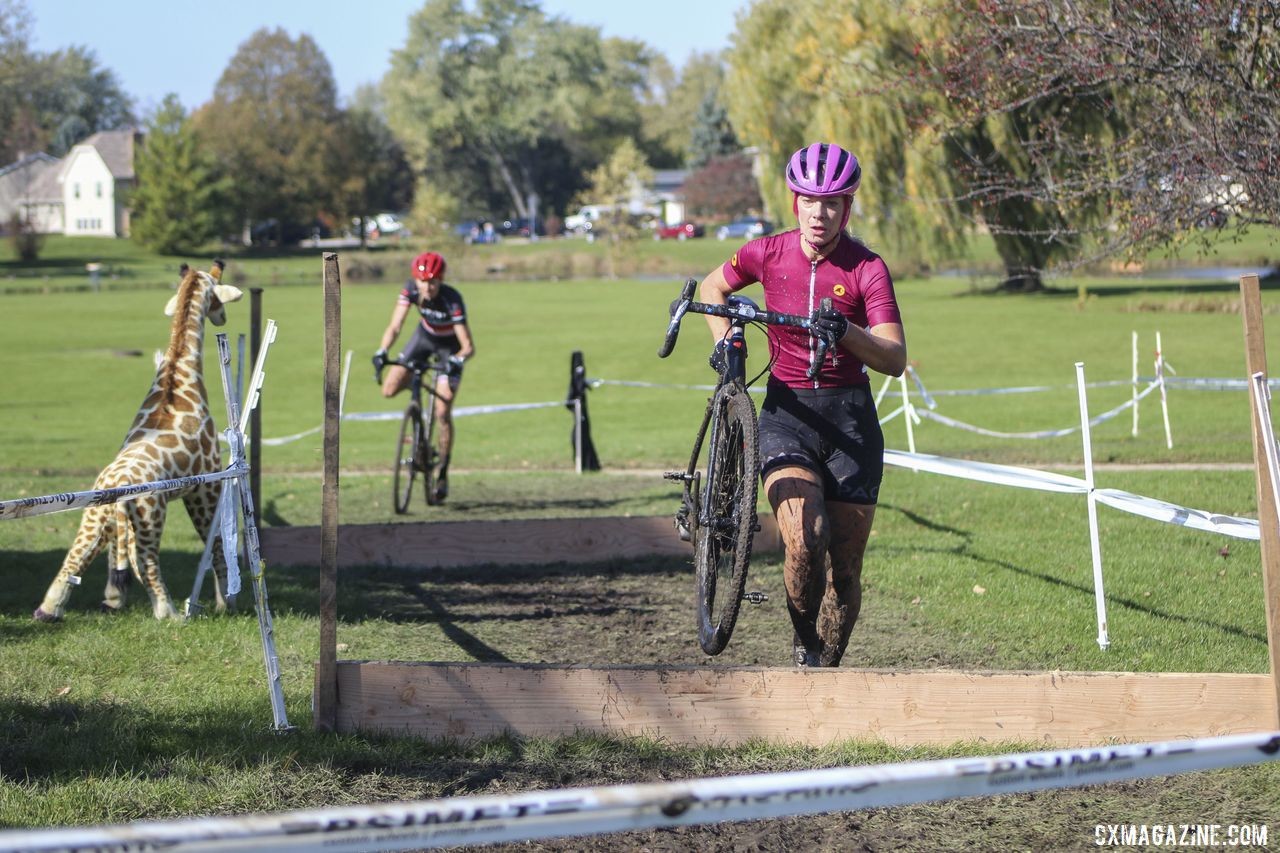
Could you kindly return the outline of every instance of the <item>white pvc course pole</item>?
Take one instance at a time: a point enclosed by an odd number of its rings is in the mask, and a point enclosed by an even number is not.
[[[1160,391],[1161,405],[1165,431],[1167,448],[1173,449],[1167,402],[1166,386],[1164,376],[1165,367],[1160,332],[1156,332],[1156,373]]]
[[[899,378],[900,387],[902,396],[904,420],[906,427],[908,446],[908,451],[914,454],[916,450],[914,441],[913,426],[912,422],[913,418],[913,414],[909,399],[905,369],[903,373]]]
[[[1138,349],[1138,334],[1136,330],[1132,332],[1131,361],[1132,420],[1131,436],[1137,437],[1139,430],[1139,405],[1138,386],[1139,382],[1138,369],[1139,360]]]
[[[1095,489],[1091,447],[1091,430],[1089,422],[1087,399],[1083,362],[1076,362],[1076,367],[1084,458],[1085,480],[1088,490],[1086,495],[1094,581],[1095,601],[1098,630],[1097,643],[1104,652],[1109,646],[1102,566],[1097,517],[1097,501],[1094,490]]]

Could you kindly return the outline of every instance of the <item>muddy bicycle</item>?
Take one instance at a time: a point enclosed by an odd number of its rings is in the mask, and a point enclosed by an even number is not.
[[[747,349],[744,330],[748,324],[794,326],[810,332],[815,338],[815,355],[808,374],[811,379],[817,374],[833,341],[819,334],[814,324],[820,312],[831,309],[831,299],[824,299],[820,310],[807,317],[766,311],[744,296],[732,295],[725,305],[693,302],[697,281],[687,280],[680,298],[671,304],[669,325],[658,357],[666,358],[674,349],[682,319],[688,312],[728,317],[731,325],[723,346],[712,359],[719,376],[697,432],[686,471],[668,472],[664,477],[683,483],[682,503],[675,516],[679,537],[693,543],[699,644],[707,655],[718,655],[729,643],[743,599],[759,604],[768,599],[763,593],[745,591],[753,538],[758,527],[756,509],[758,490],[758,432],[755,407],[750,398],[746,376]]]
[[[435,380],[448,369],[445,361],[433,353],[424,361],[406,362],[400,359],[385,362],[383,366],[400,365],[408,369],[411,375],[410,386],[410,399],[403,413],[393,464],[393,506],[397,514],[406,514],[411,499],[415,480],[421,473],[427,505],[432,506],[442,503],[436,493],[436,479],[440,458],[438,437],[436,433]],[[382,367],[375,367],[375,379],[380,385],[382,381]],[[423,405],[423,391],[429,396],[428,405]],[[424,374],[431,380],[424,382]]]

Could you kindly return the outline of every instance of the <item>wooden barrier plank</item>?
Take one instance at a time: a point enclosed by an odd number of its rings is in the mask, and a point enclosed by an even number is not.
[[[1271,727],[1273,710],[1269,676],[1246,674],[1049,673],[855,670],[800,670],[780,668],[634,667],[339,661],[337,728],[437,737],[476,738],[511,732],[525,736],[562,736],[584,731],[616,735],[645,735],[680,744],[738,744],[753,738],[818,746],[846,739],[878,740],[897,746],[954,743],[960,741],[1027,742],[1064,747],[1189,738],[1259,731]]]
[[[659,555],[686,557],[691,553],[690,544],[678,539],[671,516],[651,517],[558,518],[497,521],[341,525],[338,529],[337,567],[386,566],[417,568],[439,568],[486,564],[543,564],[561,562],[591,562]],[[320,529],[316,527],[270,527],[260,530],[261,553],[268,566],[316,566],[320,564]],[[761,515],[752,550],[760,553],[781,551],[781,541],[772,515]]]

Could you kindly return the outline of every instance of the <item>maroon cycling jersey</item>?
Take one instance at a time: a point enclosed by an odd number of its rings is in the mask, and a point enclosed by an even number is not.
[[[411,305],[417,309],[421,317],[421,328],[427,334],[435,338],[448,337],[456,337],[455,326],[466,322],[465,307],[461,294],[454,288],[442,283],[436,297],[428,301],[423,301],[415,281],[409,281],[399,294],[398,305]]]
[[[882,259],[859,242],[844,234],[828,257],[812,263],[802,249],[799,229],[758,238],[743,245],[721,271],[734,292],[756,281],[763,285],[766,310],[808,316],[826,297],[853,324],[866,329],[879,324],[902,323],[890,275]],[[771,354],[774,358],[771,381],[795,388],[841,387],[869,383],[864,363],[843,348],[833,347],[815,380],[808,380],[807,373],[816,344],[807,331],[787,326],[769,325],[767,330]]]

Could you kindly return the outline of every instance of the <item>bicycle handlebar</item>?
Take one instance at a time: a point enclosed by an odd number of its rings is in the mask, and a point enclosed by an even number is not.
[[[759,322],[769,325],[781,325],[797,327],[809,332],[816,340],[816,356],[806,373],[812,381],[820,370],[829,349],[834,342],[827,336],[815,331],[814,325],[819,313],[831,310],[833,301],[828,296],[822,300],[820,308],[808,316],[788,314],[761,309],[748,301],[715,304],[695,302],[692,298],[697,285],[696,279],[687,279],[680,298],[670,304],[671,319],[663,343],[658,351],[659,358],[666,358],[674,349],[683,317],[690,312],[725,317],[736,323]]]
[[[440,359],[437,355],[432,354],[428,356],[428,360],[424,363],[404,362],[402,358],[390,359],[385,359],[380,367],[375,367],[375,381],[377,385],[382,385],[382,368],[389,366],[403,366],[413,372],[423,373],[432,367],[432,363]]]

